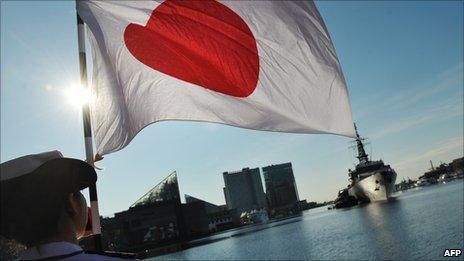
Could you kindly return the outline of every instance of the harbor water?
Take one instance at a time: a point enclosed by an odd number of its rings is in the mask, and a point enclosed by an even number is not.
[[[367,259],[442,259],[445,249],[464,249],[463,209],[464,186],[463,179],[449,183],[412,189],[401,193],[396,193],[392,201],[380,203],[372,203],[347,209],[329,210],[325,207],[304,211],[301,216],[280,221],[232,230],[193,242],[192,245],[200,245],[178,252],[153,258],[151,260],[181,259],[196,260],[249,260],[276,259],[280,260],[297,259],[348,259],[352,260]],[[463,260],[463,254],[456,259]]]

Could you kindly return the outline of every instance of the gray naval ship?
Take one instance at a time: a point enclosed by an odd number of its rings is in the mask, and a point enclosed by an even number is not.
[[[371,202],[387,200],[395,190],[395,183],[397,175],[395,171],[389,165],[385,165],[382,160],[374,161],[369,160],[368,154],[365,151],[363,142],[365,139],[360,136],[355,124],[356,136],[356,145],[358,153],[357,157],[359,161],[354,170],[349,170],[349,178],[350,184],[348,188],[348,194],[354,197],[361,202]]]

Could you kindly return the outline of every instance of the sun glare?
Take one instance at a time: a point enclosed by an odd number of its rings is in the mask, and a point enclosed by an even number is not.
[[[66,90],[66,95],[70,104],[78,108],[80,108],[91,101],[92,97],[90,90],[84,88],[79,85],[75,85],[70,87]]]

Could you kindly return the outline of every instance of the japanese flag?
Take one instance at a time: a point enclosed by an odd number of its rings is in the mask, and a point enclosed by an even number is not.
[[[77,1],[78,12],[90,30],[89,35],[93,53],[93,68],[92,91],[95,98],[91,105],[91,117],[98,153],[102,155],[117,151],[125,147],[141,129],[152,123],[164,120],[189,120],[221,123],[250,129],[299,133],[329,133],[354,137],[354,130],[345,80],[332,42],[326,27],[313,1],[242,1],[187,0],[145,1],[119,1]]]

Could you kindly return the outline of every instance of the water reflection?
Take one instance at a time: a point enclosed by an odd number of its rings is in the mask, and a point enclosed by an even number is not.
[[[358,216],[360,218],[360,222],[365,225],[364,229],[366,237],[364,239],[370,241],[365,243],[375,250],[373,254],[377,258],[383,258],[387,257],[394,258],[400,253],[402,258],[410,258],[408,255],[408,245],[403,242],[410,242],[408,227],[408,223],[404,216],[407,211],[404,207],[404,205],[400,199],[393,198],[386,202],[381,202],[368,204],[361,207]]]

